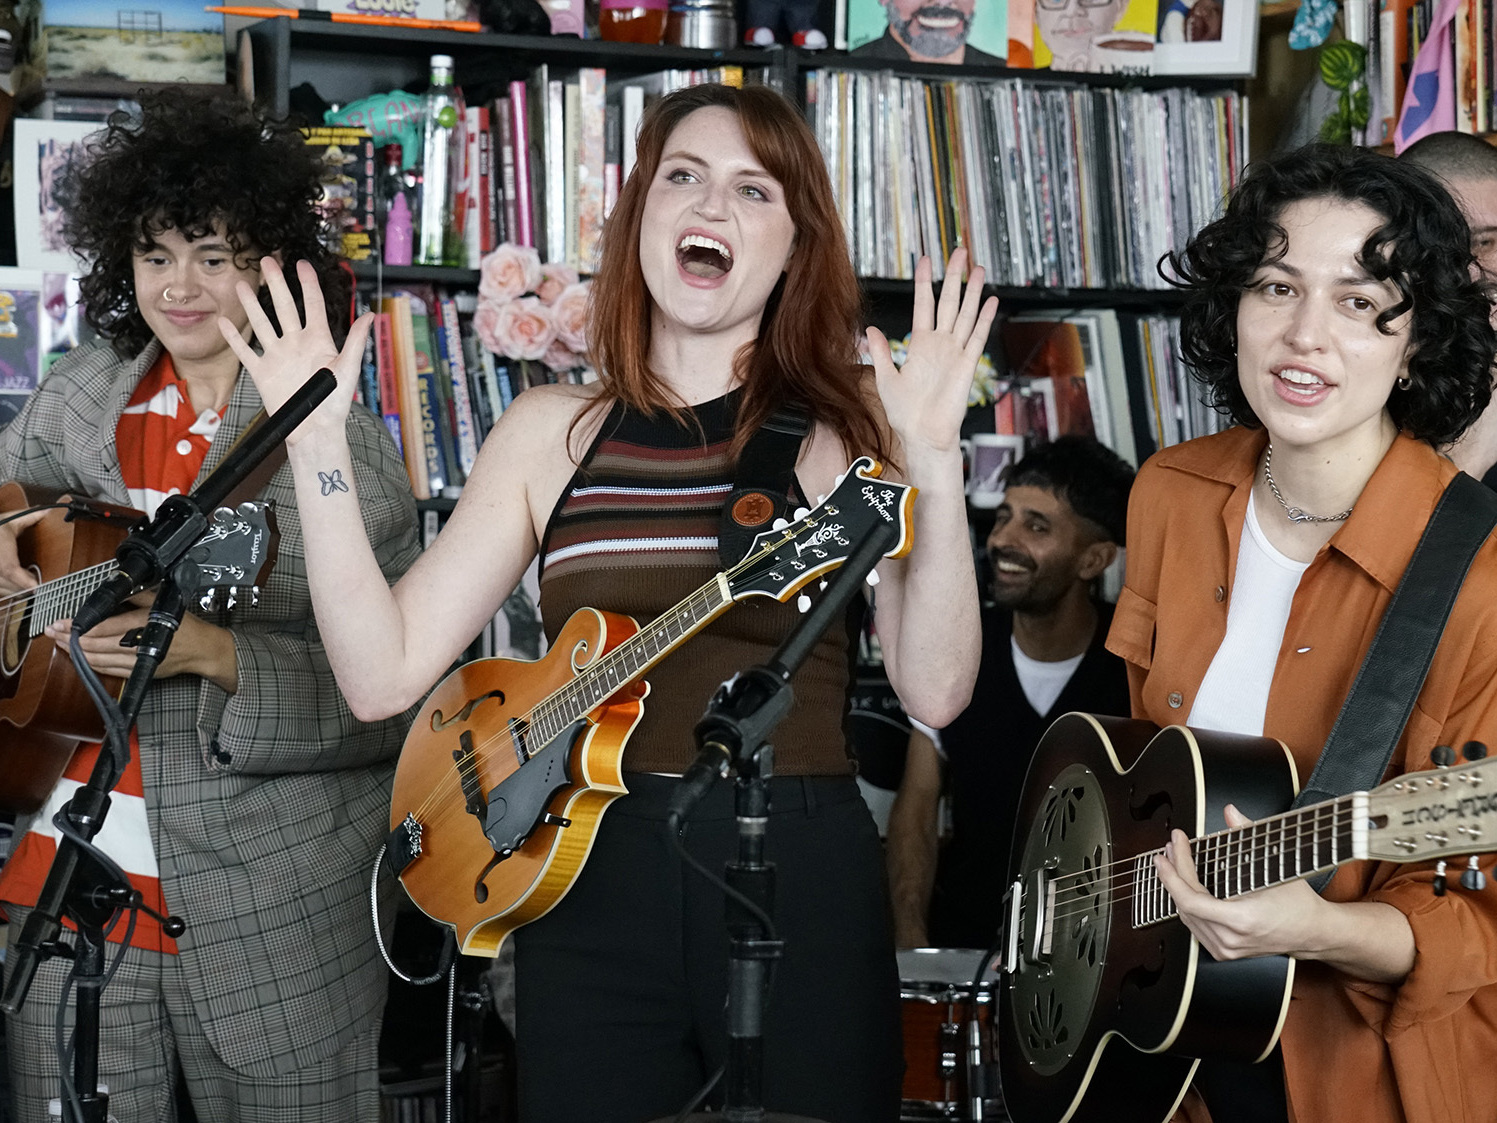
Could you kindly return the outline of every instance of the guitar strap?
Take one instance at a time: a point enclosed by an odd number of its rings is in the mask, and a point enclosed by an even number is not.
[[[810,433],[811,419],[809,411],[799,403],[789,402],[780,406],[749,439],[738,460],[733,489],[723,506],[719,524],[719,557],[725,571],[735,565],[745,556],[757,534],[769,529],[774,519],[786,516],[796,463],[803,440]]]
[[[1446,488],[1401,579],[1311,776],[1292,806],[1298,808],[1374,787],[1382,780],[1428,672],[1450,612],[1476,554],[1497,524],[1497,495],[1468,474],[1458,473]],[[1333,873],[1333,869],[1308,880],[1320,892]]]

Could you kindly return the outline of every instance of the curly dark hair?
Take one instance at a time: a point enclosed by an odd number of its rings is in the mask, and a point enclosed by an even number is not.
[[[1459,208],[1437,179],[1420,167],[1357,147],[1314,144],[1252,166],[1229,198],[1224,215],[1200,230],[1183,250],[1163,257],[1160,272],[1190,294],[1182,312],[1182,355],[1195,377],[1206,385],[1211,404],[1239,424],[1257,429],[1261,424],[1242,393],[1237,370],[1236,325],[1239,299],[1263,264],[1282,259],[1288,240],[1280,221],[1286,206],[1314,198],[1363,204],[1384,218],[1360,251],[1358,262],[1372,278],[1393,283],[1400,299],[1377,316],[1377,329],[1390,334],[1388,325],[1412,309],[1408,390],[1394,390],[1386,406],[1399,430],[1438,447],[1456,439],[1481,415],[1492,395],[1492,364],[1497,338],[1489,321],[1491,289],[1474,277],[1469,228]]]
[[[133,275],[134,254],[149,249],[156,237],[170,228],[190,239],[204,237],[220,223],[238,262],[280,251],[300,307],[300,294],[291,264],[305,258],[317,269],[336,330],[343,328],[350,285],[335,256],[320,239],[320,218],[314,209],[319,193],[320,165],[293,122],[265,120],[243,101],[170,89],[140,96],[141,114],[114,113],[103,131],[87,142],[86,156],[63,189],[65,238],[89,265],[79,284],[88,322],[126,359],[139,353],[154,336],[137,306]],[[274,314],[262,292],[262,303],[274,321]]]
[[[1103,539],[1125,546],[1128,499],[1135,473],[1126,461],[1093,437],[1076,435],[1063,435],[1054,441],[1035,447],[1018,462],[1005,469],[1003,479],[1006,486],[1037,486],[1065,500],[1077,516],[1093,525]]]

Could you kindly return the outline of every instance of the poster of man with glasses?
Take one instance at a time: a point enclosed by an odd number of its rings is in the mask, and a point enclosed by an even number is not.
[[[1052,70],[1144,74],[1151,73],[1158,0],[1035,0],[1035,63],[1037,67],[1049,66]]]

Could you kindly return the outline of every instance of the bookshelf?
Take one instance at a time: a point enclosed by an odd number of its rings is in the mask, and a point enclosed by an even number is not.
[[[409,32],[398,28],[273,19],[250,24],[239,32],[239,73],[261,103],[279,114],[289,110],[292,90],[308,82],[326,102],[345,104],[379,91],[423,89],[431,54],[448,53],[471,103],[545,65],[553,73],[584,67],[603,67],[611,83],[671,69],[701,70],[731,64],[797,100],[818,129],[817,84],[832,75],[849,87],[904,82],[908,91],[1003,88],[1047,103],[1049,118],[1034,117],[1042,129],[1075,109],[1076,122],[1051,159],[1070,163],[1031,168],[1036,185],[1050,178],[1083,180],[1090,197],[1077,194],[1069,211],[1056,210],[1045,238],[1090,238],[1071,254],[1072,266],[1050,268],[1054,249],[1039,248],[1044,266],[1005,272],[989,268],[1005,317],[1017,313],[1067,315],[1096,308],[1142,338],[1123,341],[1134,387],[1156,386],[1167,372],[1151,367],[1145,321],[1152,323],[1158,361],[1174,362],[1168,338],[1158,334],[1181,300],[1152,270],[1158,254],[1208,219],[1246,157],[1244,83],[1219,77],[1125,76],[938,65],[870,59],[834,51],[808,52],[794,48],[706,50],[577,39],[440,31]],[[927,245],[942,260],[957,237],[980,247],[968,225],[948,223],[934,242],[927,231],[897,266],[867,266],[859,251],[856,220],[844,211],[872,322],[897,339],[909,330],[913,261]],[[1094,144],[1112,160],[1117,138],[1145,125],[1174,129],[1150,155],[1150,191],[1127,190],[1087,163]],[[352,268],[363,291],[429,285],[451,292],[476,289],[476,270],[357,263]],[[1205,104],[1206,130],[1215,104],[1221,141],[1205,157],[1178,132],[1184,105]],[[849,149],[852,165],[842,170],[842,184],[858,192],[899,158],[897,146],[870,159],[868,150]],[[1153,413],[1130,402],[1116,403],[1112,425],[1147,425],[1156,438],[1173,439],[1157,410],[1173,408],[1167,397]],[[997,164],[999,136],[968,134],[963,140],[975,154],[971,176],[1007,174]],[[1010,231],[1041,211],[1037,196],[1009,193]],[[1145,100],[1153,115],[1118,127],[1118,117]],[[984,190],[974,190],[970,211],[997,205]],[[1191,180],[1190,198],[1161,202],[1184,180]],[[1159,440],[1139,437],[1136,456],[1146,456]],[[1008,236],[994,233],[986,242],[1001,256]],[[1198,167],[1208,161],[1218,170],[1197,184]],[[1190,392],[1182,377],[1175,380],[1175,404]],[[974,418],[974,428],[992,427],[992,411]],[[1003,347],[996,331],[990,352],[1000,364]],[[436,498],[421,502],[424,511],[441,509]],[[1123,237],[1108,234],[1113,226],[1129,228]],[[946,190],[937,174],[935,192]]]

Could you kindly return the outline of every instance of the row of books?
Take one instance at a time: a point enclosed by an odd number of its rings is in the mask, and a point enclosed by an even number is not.
[[[553,371],[540,362],[516,362],[494,354],[482,345],[471,326],[474,298],[471,292],[450,293],[429,285],[412,285],[380,297],[373,308],[374,322],[357,397],[383,421],[402,452],[416,499],[459,495],[477,458],[479,448],[516,393],[536,384],[580,381],[589,376],[581,370]]]
[[[477,140],[477,208],[469,208],[480,228],[469,240],[470,267],[478,264],[476,256],[505,241],[535,247],[545,259],[588,273],[595,266],[603,222],[633,166],[635,137],[647,103],[678,88],[712,82],[742,85],[746,76],[741,66],[666,70],[644,75],[611,75],[602,68],[561,68],[543,63],[533,69],[527,79],[510,81],[502,94],[481,105],[469,106],[470,127]],[[765,75],[755,71],[747,77],[761,80]]]
[[[806,107],[828,166],[856,269],[863,276],[908,280],[921,254],[941,263],[957,245],[965,245],[995,285],[1062,288],[1166,288],[1157,262],[1218,214],[1223,198],[1239,179],[1246,156],[1246,102],[1235,90],[1073,88],[1018,79],[928,79],[881,72],[826,69],[806,75]]]
[[[1028,446],[1068,434],[1092,435],[1135,466],[1160,448],[1225,429],[1227,419],[1206,404],[1202,386],[1191,378],[1181,359],[1179,317],[1159,314],[1134,314],[1106,308],[1087,308],[1009,317],[997,330],[1006,373],[998,379],[993,402],[993,432],[1022,436]]]

